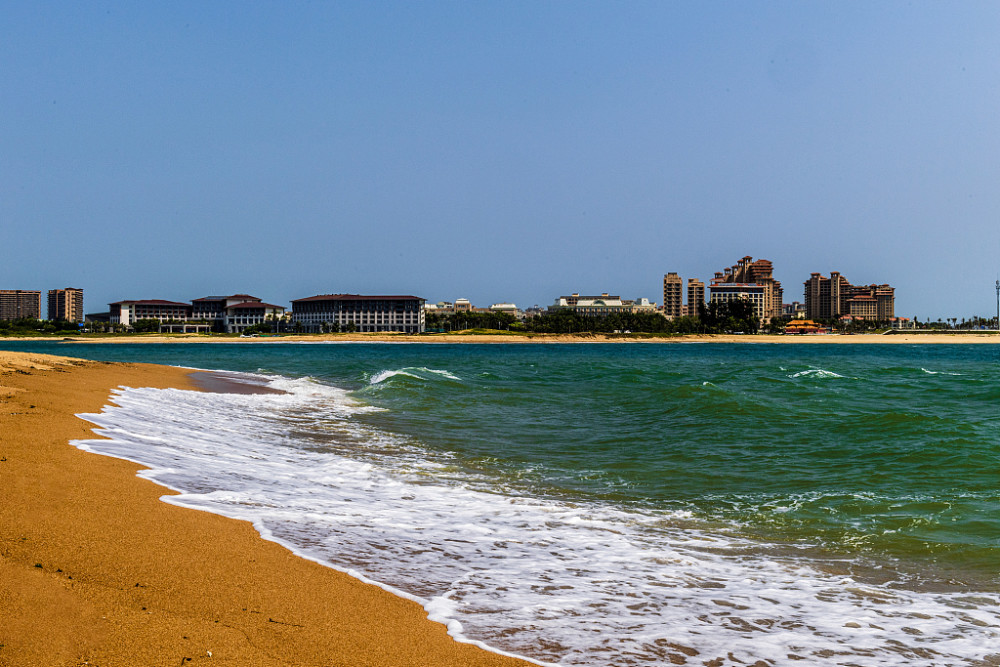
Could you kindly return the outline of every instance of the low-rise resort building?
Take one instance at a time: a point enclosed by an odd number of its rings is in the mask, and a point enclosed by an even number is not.
[[[159,320],[159,332],[174,333],[207,333],[213,331],[223,333],[240,333],[249,327],[272,321],[279,321],[284,317],[285,307],[264,303],[261,299],[245,294],[228,296],[209,296],[186,303],[161,300],[127,300],[110,304],[110,323],[132,329],[138,320]]]
[[[397,332],[411,334],[423,333],[425,329],[425,299],[414,296],[360,295],[354,294],[329,294],[309,297],[292,301],[291,319],[294,326],[308,332],[352,331],[363,332]]]
[[[192,318],[212,323],[214,330],[229,333],[242,333],[246,328],[262,324],[268,321],[279,321],[284,317],[285,307],[265,303],[259,298],[245,294],[226,296],[208,296],[192,301]]]
[[[585,296],[575,293],[568,296],[562,296],[548,309],[549,313],[568,310],[580,315],[594,317],[603,317],[617,313],[654,313],[659,312],[656,304],[645,298],[629,299],[623,299],[619,296],[604,293],[600,295]]]
[[[186,303],[152,299],[154,300],[125,300],[109,304],[111,323],[131,330],[139,320],[157,320],[159,324],[159,331],[171,333],[208,333],[211,329],[211,324],[192,321],[192,304]]]

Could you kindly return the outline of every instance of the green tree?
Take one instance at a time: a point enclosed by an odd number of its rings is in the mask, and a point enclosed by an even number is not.
[[[132,328],[136,333],[159,332],[160,328],[160,321],[157,319],[138,319],[133,323]]]

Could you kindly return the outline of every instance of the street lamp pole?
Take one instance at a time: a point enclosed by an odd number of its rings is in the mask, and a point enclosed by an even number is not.
[[[1000,279],[998,279],[995,284],[996,285],[997,303],[997,329],[1000,330]]]

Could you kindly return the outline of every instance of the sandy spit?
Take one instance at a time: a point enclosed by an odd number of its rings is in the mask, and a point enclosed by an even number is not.
[[[218,343],[222,344],[328,342],[357,343],[461,343],[488,344],[507,343],[513,344],[540,343],[620,343],[638,344],[717,343],[835,344],[976,344],[987,343],[1000,344],[1000,332],[966,332],[950,333],[915,333],[828,335],[687,335],[657,338],[647,338],[639,336],[599,334],[544,334],[522,335],[487,334],[429,334],[417,335],[395,334],[319,334],[248,338],[218,337],[195,334],[173,335],[142,335],[107,337],[25,338],[0,338],[0,342],[7,341],[60,341],[82,343]]]
[[[0,352],[0,665],[32,666],[219,665],[481,666],[502,667],[528,664],[452,641],[441,624],[430,622],[421,606],[294,555],[281,546],[261,539],[249,523],[165,504],[158,499],[170,491],[136,477],[137,464],[84,452],[68,444],[70,439],[93,438],[92,426],[73,414],[99,411],[114,386],[195,388],[184,370],[143,364],[108,364],[48,356]]]

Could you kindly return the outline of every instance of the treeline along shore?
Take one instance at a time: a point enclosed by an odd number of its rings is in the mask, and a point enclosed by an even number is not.
[[[0,665],[283,665],[452,665],[513,666],[527,663],[454,641],[419,605],[295,555],[280,545],[263,540],[249,523],[167,504],[159,499],[170,491],[137,477],[140,465],[85,452],[69,444],[72,439],[94,439],[93,427],[75,414],[99,412],[117,386],[200,389],[185,369],[139,364],[105,363],[34,354],[0,352]]]

